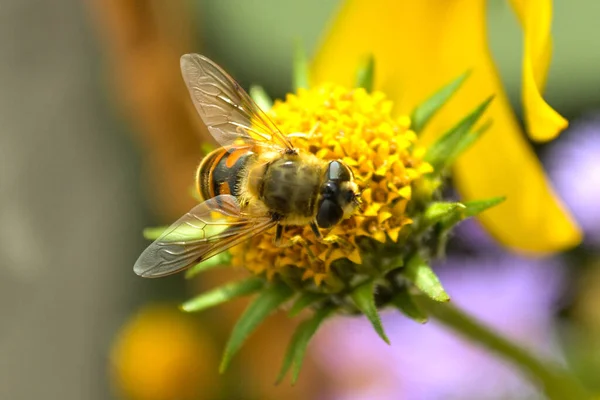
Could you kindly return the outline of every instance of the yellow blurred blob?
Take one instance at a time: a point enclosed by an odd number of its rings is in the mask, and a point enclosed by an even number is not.
[[[116,388],[125,399],[132,400],[196,400],[213,398],[217,373],[215,366],[219,364],[211,339],[195,324],[193,318],[182,313],[173,305],[153,305],[144,308],[123,326],[113,345],[111,353],[111,377]]]

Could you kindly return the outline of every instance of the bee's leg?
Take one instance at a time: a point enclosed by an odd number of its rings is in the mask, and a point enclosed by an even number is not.
[[[275,246],[278,247],[282,247],[282,243],[281,242],[284,231],[284,226],[280,224],[278,224],[276,229],[276,233],[274,241]]]
[[[317,239],[320,240],[323,238],[320,232],[318,227],[315,222],[311,222],[310,225],[311,228]]]
[[[321,242],[329,245],[334,244],[336,244],[343,248],[350,250],[354,249],[355,247],[356,246],[349,241],[337,235],[330,234],[320,239]]]
[[[282,224],[277,226],[276,235],[274,241],[274,245],[279,248],[286,248],[291,247],[297,244],[301,245],[305,250],[311,262],[316,262],[317,258],[313,251],[310,249],[309,244],[301,235],[296,235],[292,237],[284,243],[282,241],[282,237],[285,228]]]

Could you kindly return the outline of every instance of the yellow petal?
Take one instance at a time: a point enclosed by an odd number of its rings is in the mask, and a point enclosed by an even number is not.
[[[568,126],[568,122],[545,102],[542,96],[552,52],[552,41],[550,37],[552,13],[552,0],[509,0],[518,16],[524,31],[524,43],[522,81],[522,99],[527,130],[531,138],[538,141],[546,141],[554,138]]]
[[[378,0],[370,2],[351,0],[345,3],[315,58],[312,75],[316,82],[331,81],[347,85],[353,85],[355,68],[366,54],[374,54],[376,61],[375,87],[387,93],[395,102],[395,111],[408,114],[414,107],[442,86],[467,70],[473,71],[469,79],[453,99],[432,122],[423,136],[424,144],[429,143],[489,95],[497,94],[489,109],[486,117],[493,119],[493,124],[481,140],[458,160],[455,174],[458,188],[465,199],[479,199],[501,195],[509,197],[504,204],[485,213],[481,218],[488,230],[506,246],[525,251],[546,253],[565,249],[578,243],[581,238],[580,231],[553,192],[533,151],[527,143],[512,111],[489,53],[486,28],[485,0]]]

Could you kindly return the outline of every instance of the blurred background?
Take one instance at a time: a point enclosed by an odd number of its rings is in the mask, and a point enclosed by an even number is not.
[[[272,385],[295,323],[277,314],[256,332],[224,376],[217,373],[220,353],[232,325],[246,303],[242,300],[195,316],[180,315],[175,306],[195,292],[231,278],[231,272],[217,271],[204,274],[202,280],[185,281],[182,275],[149,281],[133,275],[132,265],[147,243],[141,236],[143,227],[171,222],[195,204],[188,191],[201,156],[201,143],[210,139],[193,110],[179,72],[179,56],[195,51],[212,57],[247,88],[250,83],[261,83],[273,97],[282,97],[291,87],[292,43],[299,37],[312,54],[326,25],[340,5],[338,0],[291,2],[274,1],[130,0],[0,0],[0,123],[0,399],[101,400],[106,399],[161,400],[244,399],[530,399],[542,396],[508,364],[431,323],[424,327],[399,316],[384,314],[384,324],[394,346],[383,345],[365,320],[337,318],[328,324],[314,338],[297,387]],[[557,190],[586,232],[585,243],[571,252],[549,259],[524,260],[495,245],[474,221],[462,225],[450,245],[448,260],[437,267],[443,282],[456,303],[511,338],[573,370],[587,387],[600,394],[600,163],[600,33],[600,3],[595,0],[556,0],[553,28],[555,49],[545,99],[572,123],[556,142],[536,147]],[[506,1],[492,0],[488,19],[493,53],[514,106],[519,109],[521,62],[521,31]]]

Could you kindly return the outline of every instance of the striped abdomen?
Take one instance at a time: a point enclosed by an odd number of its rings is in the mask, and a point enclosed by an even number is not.
[[[241,192],[241,185],[246,173],[248,162],[252,161],[257,156],[249,146],[229,146],[216,149],[207,155],[203,160],[198,169],[196,180],[197,189],[204,200],[209,199],[222,194],[230,194],[237,197]]]

